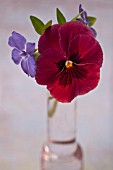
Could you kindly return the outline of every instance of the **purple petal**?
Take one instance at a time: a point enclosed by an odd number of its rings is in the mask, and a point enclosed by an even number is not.
[[[90,27],[90,29],[91,29],[93,33],[95,38],[96,38],[97,34],[97,33],[94,28]]]
[[[84,17],[87,25],[88,24],[90,23],[90,22],[87,16],[87,12],[85,10],[84,13]]]
[[[34,77],[36,73],[35,70],[36,66],[34,58],[30,56],[31,57],[25,56],[27,57],[23,59],[21,63],[21,66],[24,72],[29,76]]]
[[[34,54],[35,44],[36,43],[32,43],[28,42],[26,45],[26,51],[29,55],[33,55]]]
[[[81,13],[83,11],[82,6],[80,3],[79,8],[79,13]]]
[[[24,58],[21,63],[22,70],[27,74],[28,74],[29,77],[28,70],[29,70],[28,67],[28,62],[27,58]]]
[[[29,74],[31,77],[35,77],[36,73],[36,63],[33,57],[29,57],[28,60],[29,70]]]
[[[83,12],[81,15],[81,17],[84,21],[84,13],[83,15],[84,11],[83,13],[84,9],[83,11],[82,6],[80,3],[79,8],[79,13]]]
[[[17,49],[13,49],[12,54],[12,59],[14,62],[14,63],[18,65],[19,64],[22,57],[21,55],[21,51],[20,51]]]
[[[8,42],[9,46],[14,47],[16,46],[12,38],[12,36],[10,36]]]
[[[24,50],[25,48],[26,39],[20,34],[15,32],[14,30],[12,33],[12,36],[10,37],[9,38],[8,44],[12,47],[14,47],[20,50]]]
[[[85,23],[85,24],[89,24],[90,22],[87,16],[87,12],[82,9],[82,5],[80,3],[79,8],[79,13],[84,12],[80,15],[82,19]]]

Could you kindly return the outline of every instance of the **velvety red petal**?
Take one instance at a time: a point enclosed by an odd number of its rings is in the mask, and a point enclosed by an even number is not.
[[[71,102],[79,93],[78,92],[78,85],[74,79],[73,80],[71,84],[65,85],[61,83],[65,81],[63,79],[62,82],[59,83],[59,79],[61,81],[60,75],[58,80],[57,78],[53,83],[47,85],[47,89],[50,91],[51,95],[55,98],[60,102],[65,103]],[[69,81],[68,79],[67,81]]]
[[[68,54],[68,48],[71,41],[74,37],[78,35],[83,34],[91,36],[94,36],[91,30],[81,22],[79,21],[74,22],[76,21],[72,22],[68,22],[62,25],[59,30],[60,39],[60,43],[63,50],[66,54],[67,56]]]
[[[74,67],[70,69],[66,69],[66,66],[63,71],[58,75],[57,76],[55,80],[56,81],[53,81],[50,85],[50,82],[47,86],[47,87],[53,97],[55,98],[60,102],[71,102],[78,94],[79,96],[79,88],[77,82],[76,84],[77,76],[75,73],[75,69]]]
[[[67,60],[56,50],[52,49],[49,49],[45,51],[38,57],[36,65],[37,65],[36,68],[36,74],[35,78],[38,84],[45,85],[49,84],[47,83],[52,83],[54,80],[56,75],[59,74],[59,70],[60,72],[58,65],[59,62]]]
[[[94,64],[86,64],[88,65],[80,66],[81,67],[86,70],[87,70],[87,74],[85,78],[81,79],[83,78],[77,80],[77,82],[79,86],[79,95],[82,95],[87,93],[95,88],[96,88],[96,87],[98,84],[100,77],[100,69],[98,65]]]
[[[100,67],[102,66],[103,58],[103,53],[101,47],[96,39],[90,36],[82,35],[80,35],[76,37],[71,41],[69,48],[69,54],[67,55],[71,56],[74,55],[72,54],[78,54],[78,60],[79,64],[93,63],[98,65]],[[76,55],[75,56],[76,59]]]
[[[40,53],[44,52],[46,49],[51,48],[55,49],[62,52],[62,50],[59,43],[59,35],[58,31],[61,26],[60,24],[56,24],[48,28],[47,29],[42,35],[39,40],[38,44],[38,48],[39,52]]]
[[[89,64],[82,66],[77,66],[77,69],[75,65],[75,67],[71,72],[66,75],[66,71],[64,71],[59,74],[54,82],[48,84],[47,87],[53,97],[57,99],[60,102],[71,102],[76,96],[80,95],[85,94],[92,90],[97,86],[100,76],[100,70],[98,66],[94,64],[93,65]]]

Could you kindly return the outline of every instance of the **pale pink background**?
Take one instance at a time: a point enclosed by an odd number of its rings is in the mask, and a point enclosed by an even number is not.
[[[34,31],[29,19],[29,15],[35,15],[42,19],[45,22],[52,18],[54,23],[56,22],[55,11],[56,7],[59,7],[64,13],[68,20],[75,16],[79,3],[82,3],[85,9],[87,9],[88,13],[97,17],[98,19],[95,25],[95,28],[99,34],[97,38],[103,47],[104,55],[104,63],[101,72],[101,80],[97,89],[85,96],[78,98],[78,109],[77,134],[78,140],[81,144],[84,150],[85,170],[113,170],[113,124],[112,126],[113,118],[113,42],[113,0],[80,0],[82,1],[74,0],[4,0],[0,2],[0,170],[40,170],[40,163],[39,158],[41,147],[45,140],[46,136],[46,89],[36,84],[35,81],[29,78],[22,72],[20,68],[13,64],[11,57],[11,49],[7,44],[8,38],[13,30],[22,33],[30,41],[37,42],[39,37]]]

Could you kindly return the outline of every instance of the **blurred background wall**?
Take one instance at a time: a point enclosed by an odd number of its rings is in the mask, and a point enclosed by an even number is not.
[[[113,124],[112,126],[113,118],[113,108],[112,110],[113,102],[113,0],[80,0],[18,0],[4,0],[0,2],[0,170],[40,170],[40,164],[39,157],[42,145],[46,139],[46,89],[36,84],[35,80],[27,77],[18,66],[14,65],[11,59],[11,49],[8,45],[8,38],[14,30],[20,33],[26,37],[28,41],[37,43],[39,37],[35,32],[30,22],[29,16],[34,15],[45,21],[52,19],[54,24],[56,21],[55,10],[57,6],[64,13],[68,21],[77,14],[80,2],[88,13],[88,14],[97,17],[97,21],[94,27],[98,34],[97,38],[102,46],[104,54],[104,63],[101,72],[101,80],[98,87],[92,92],[82,97],[78,97],[78,105],[77,109],[78,114],[77,127],[77,138],[84,150],[85,166],[85,170],[113,170]]]

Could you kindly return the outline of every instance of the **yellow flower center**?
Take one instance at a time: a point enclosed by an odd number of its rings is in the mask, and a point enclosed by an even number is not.
[[[65,63],[66,68],[71,68],[73,66],[73,62],[69,60],[68,59]]]

